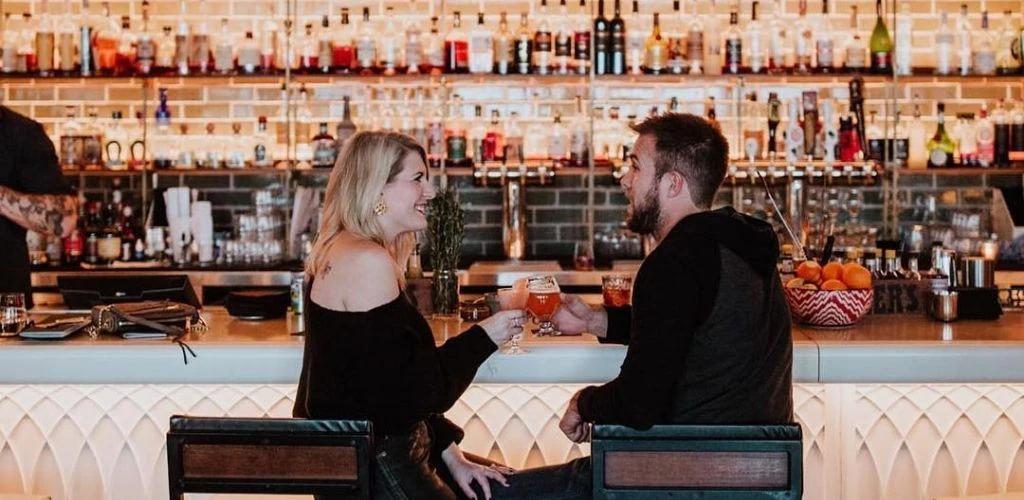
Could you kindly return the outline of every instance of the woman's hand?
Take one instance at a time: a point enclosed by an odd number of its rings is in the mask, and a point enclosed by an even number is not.
[[[495,344],[496,346],[500,346],[507,341],[514,335],[522,334],[524,325],[526,321],[526,315],[524,310],[503,310],[481,321],[479,324]]]
[[[511,469],[505,467],[493,466],[488,467],[468,461],[458,446],[453,442],[441,455],[444,462],[456,483],[467,497],[476,500],[477,498],[472,488],[472,484],[475,480],[480,486],[487,500],[492,496],[488,480],[492,479],[504,486],[509,487],[505,475],[514,473]]]

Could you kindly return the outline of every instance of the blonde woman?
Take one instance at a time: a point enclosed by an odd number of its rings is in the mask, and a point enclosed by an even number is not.
[[[477,497],[474,487],[490,498],[490,480],[506,485],[507,468],[481,465],[467,459],[457,446],[464,432],[443,416],[469,385],[481,363],[512,335],[521,332],[525,311],[500,311],[437,348],[429,326],[404,295],[404,265],[411,250],[413,232],[425,230],[427,204],[436,192],[429,181],[424,149],[407,135],[385,132],[360,132],[346,141],[328,181],[319,235],[305,269],[310,286],[306,312],[306,339],[302,372],[293,414],[298,417],[325,419],[367,419],[373,421],[376,438],[375,498],[440,498]]]

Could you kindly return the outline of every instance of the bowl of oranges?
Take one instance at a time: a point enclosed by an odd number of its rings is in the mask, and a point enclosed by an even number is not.
[[[809,260],[801,263],[796,269],[796,276],[785,282],[784,291],[792,315],[804,324],[820,327],[842,327],[854,325],[870,311],[873,303],[872,275],[868,269],[856,263],[847,263],[831,262],[823,266],[814,261]]]

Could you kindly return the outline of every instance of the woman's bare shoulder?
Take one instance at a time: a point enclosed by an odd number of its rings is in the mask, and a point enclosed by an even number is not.
[[[389,252],[377,243],[364,239],[349,237],[342,237],[327,249],[328,254],[326,266],[315,279],[311,293],[311,299],[321,306],[330,309],[346,311],[366,311],[394,300],[398,293],[398,288],[394,272],[394,261]]]

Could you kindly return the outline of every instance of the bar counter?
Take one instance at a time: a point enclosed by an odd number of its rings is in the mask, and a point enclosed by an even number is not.
[[[796,418],[804,426],[806,499],[914,498],[999,492],[1024,486],[1024,313],[1011,311],[995,322],[962,321],[946,325],[920,316],[868,316],[857,326],[837,331],[794,327],[794,398]],[[90,338],[83,334],[61,341],[0,340],[0,471],[0,491],[49,494],[55,499],[166,498],[166,465],[163,444],[169,416],[176,413],[219,416],[289,416],[302,356],[301,322],[295,318],[258,322],[235,320],[219,308],[206,308],[210,331],[191,335],[187,341],[199,356],[183,364],[181,349],[167,340],[124,340],[117,337]],[[589,446],[570,443],[556,427],[569,397],[581,387],[614,378],[626,350],[619,346],[600,346],[590,336],[528,339],[522,343],[530,352],[520,356],[495,354],[480,368],[476,381],[446,415],[467,430],[464,448],[520,468],[557,462],[588,454]],[[437,341],[456,334],[468,324],[433,321]]]

